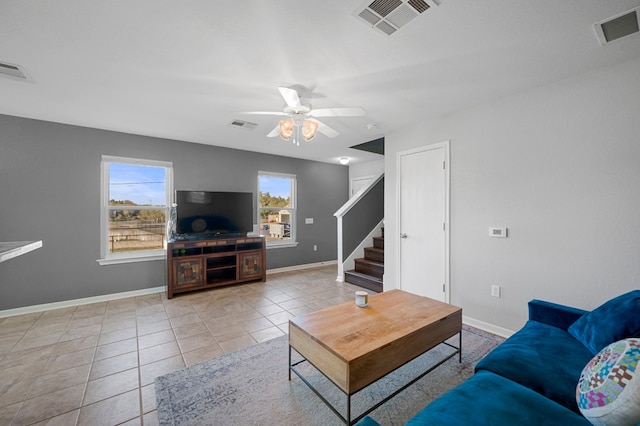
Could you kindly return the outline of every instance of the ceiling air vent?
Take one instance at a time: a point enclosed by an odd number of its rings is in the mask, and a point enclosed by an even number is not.
[[[232,120],[228,125],[232,127],[241,128],[248,130],[252,130],[257,127],[257,123],[250,122],[242,120],[236,119]]]
[[[429,2],[422,0],[376,0],[372,2],[368,1],[355,10],[352,15],[367,25],[387,35],[391,35],[415,18],[427,10],[432,6],[441,4],[438,0],[429,0]]]
[[[15,80],[24,81],[28,81],[32,82],[33,81],[30,77],[26,72],[22,66],[5,62],[0,62],[0,76],[7,77]]]
[[[640,32],[639,27],[640,7],[635,8],[617,15],[595,24],[594,28],[599,41],[603,46],[614,41],[636,34]]]

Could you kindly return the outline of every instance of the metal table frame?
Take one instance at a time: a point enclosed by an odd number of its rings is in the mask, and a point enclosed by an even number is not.
[[[458,354],[458,362],[461,363],[462,353],[462,329],[459,333],[459,346],[457,347],[445,341],[440,343],[455,349],[455,351],[439,361],[434,365],[371,407],[355,418],[351,420],[351,397],[356,394],[364,390],[374,383],[386,376],[386,374],[359,390],[350,394],[343,390],[314,365],[300,354],[304,358],[292,364],[292,350],[296,350],[289,344],[289,356],[288,356],[289,370],[288,377],[291,382],[291,372],[293,371],[331,410],[335,414],[339,417],[341,421],[350,426],[355,424],[367,415],[388,401],[438,367]],[[347,409],[346,417],[341,414],[295,367],[303,362],[308,362],[335,385],[347,398]],[[403,366],[428,352],[431,348],[403,364],[388,374],[392,373]],[[450,338],[456,335],[455,334],[449,337]]]

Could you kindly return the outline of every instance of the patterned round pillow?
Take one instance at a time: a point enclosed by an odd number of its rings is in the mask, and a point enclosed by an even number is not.
[[[618,341],[607,346],[598,353],[583,369],[576,390],[576,397],[579,409],[585,418],[595,425],[637,425],[640,421],[640,338],[629,338]]]

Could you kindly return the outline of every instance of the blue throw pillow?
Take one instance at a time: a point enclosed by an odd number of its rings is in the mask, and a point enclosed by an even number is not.
[[[608,301],[599,307],[581,317],[568,328],[568,332],[587,347],[594,355],[608,345],[622,339],[640,336],[640,290],[634,290]]]

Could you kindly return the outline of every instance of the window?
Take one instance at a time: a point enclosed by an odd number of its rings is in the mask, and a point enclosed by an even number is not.
[[[295,224],[296,212],[296,179],[295,175],[265,172],[258,172],[258,219],[260,235],[265,237],[269,247],[297,245]]]
[[[165,255],[166,242],[165,238],[167,213],[171,200],[173,190],[172,163],[158,161],[107,156],[103,156],[101,166],[102,191],[101,196],[101,255],[100,264],[107,264],[162,259]]]

